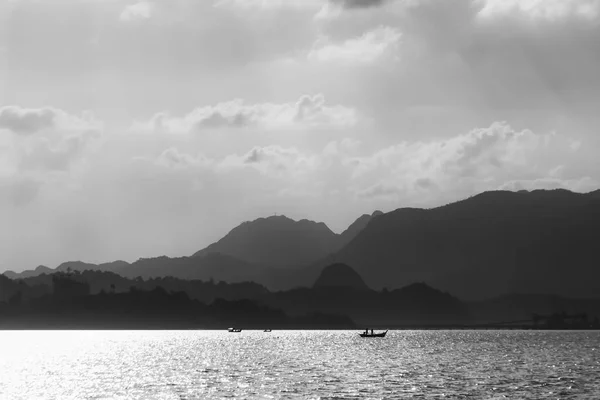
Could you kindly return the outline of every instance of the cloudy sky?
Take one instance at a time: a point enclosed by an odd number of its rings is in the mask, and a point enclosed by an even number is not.
[[[163,255],[186,256],[215,240],[242,221],[276,213],[326,222],[334,231],[340,231],[362,213],[408,206],[431,207],[493,189],[565,188],[585,192],[599,188],[600,61],[600,0],[4,0],[0,0],[0,268],[19,270],[43,264],[53,267],[66,260],[97,262]]]

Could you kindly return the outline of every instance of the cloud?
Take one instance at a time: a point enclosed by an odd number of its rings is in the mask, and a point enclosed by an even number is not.
[[[392,53],[395,47],[401,38],[401,34],[395,28],[382,26],[365,33],[360,37],[349,39],[340,43],[331,43],[326,39],[321,39],[316,42],[314,47],[308,55],[308,59],[325,62],[332,61],[366,63],[370,63],[381,57],[388,52]]]
[[[5,129],[13,134],[0,136],[0,190],[10,201],[3,207],[20,207],[33,203],[47,185],[58,185],[68,185],[76,163],[83,161],[86,151],[91,148],[90,144],[101,136],[103,124],[95,118],[93,114],[85,112],[78,116],[70,114],[60,109],[49,107],[35,109],[16,106],[8,106],[0,109],[0,129]]]
[[[206,106],[197,108],[182,118],[168,116],[167,112],[157,114],[148,122],[134,124],[134,129],[148,129],[178,133],[185,133],[207,129],[232,128],[259,128],[268,129],[326,127],[346,127],[353,126],[357,121],[357,116],[354,109],[339,105],[326,105],[324,96],[320,94],[315,95],[304,95],[294,103],[284,103],[280,104],[264,103],[249,105],[240,99],[219,103],[214,106]]]
[[[600,10],[600,1],[596,0],[476,0],[482,7],[477,15],[482,18],[492,18],[519,15],[535,20],[555,21],[572,17],[590,20],[598,18]]]
[[[147,1],[139,1],[139,2],[131,4],[125,7],[121,13],[119,17],[120,21],[128,22],[147,19],[151,17],[153,13],[153,8],[152,4]]]
[[[322,4],[324,0],[217,0],[214,5],[216,7],[231,7],[245,9],[253,8],[268,9],[277,9],[285,7],[300,8],[298,9],[309,8],[319,8]]]
[[[542,182],[572,188],[580,188],[584,186],[578,184],[582,177],[556,177],[559,172],[564,174],[566,170],[577,169],[578,159],[577,148],[572,146],[572,139],[554,134],[536,134],[529,130],[514,130],[509,124],[498,122],[487,128],[475,129],[465,134],[444,140],[424,142],[402,143],[380,150],[371,155],[360,157],[352,157],[352,162],[348,165],[354,165],[353,182],[377,182],[364,188],[355,190],[358,196],[364,198],[388,198],[393,195],[414,201],[418,195],[422,200],[439,198],[441,193],[451,193],[457,197],[497,188],[516,181],[526,186],[538,184]],[[557,169],[556,164],[568,160],[569,167],[562,166]],[[592,187],[588,178],[586,187]]]
[[[387,0],[329,0],[329,3],[340,6],[345,9],[357,9],[375,7],[379,7],[389,1]]]
[[[0,108],[0,129],[6,129],[18,135],[29,135],[34,134],[40,131],[53,129],[68,130],[89,130],[100,129],[101,125],[90,112],[84,113],[80,116],[71,115],[59,109],[49,107],[41,108],[25,108],[18,106],[5,106]]]
[[[359,201],[399,203],[418,205],[432,205],[500,187],[543,187],[562,187],[578,190],[594,187],[595,177],[580,175],[582,158],[588,163],[592,160],[582,154],[572,138],[555,134],[537,134],[528,129],[516,130],[504,122],[496,122],[486,128],[479,128],[448,139],[416,142],[403,142],[366,154],[361,142],[348,138],[329,143],[319,152],[277,145],[256,146],[246,153],[229,155],[210,164],[214,171],[234,176],[240,171],[253,171],[267,179],[280,182],[275,193],[309,193],[320,198],[334,192],[353,196]]]
[[[26,135],[35,133],[41,130],[54,127],[56,114],[54,110],[48,108],[38,109],[26,109],[14,106],[6,106],[1,108],[0,109],[0,129],[6,129],[18,134]]]

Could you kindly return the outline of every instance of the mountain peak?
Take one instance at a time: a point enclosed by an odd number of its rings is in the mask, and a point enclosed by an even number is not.
[[[368,287],[358,273],[348,265],[341,263],[335,263],[324,268],[312,287],[318,288],[330,287],[341,287],[362,290],[368,290]]]
[[[284,215],[274,215],[242,223],[230,231],[226,236],[202,250],[196,252],[193,256],[204,256],[210,253],[222,253],[251,263],[272,266],[306,265],[329,254],[337,248],[338,236],[326,224],[305,219],[296,221]]]

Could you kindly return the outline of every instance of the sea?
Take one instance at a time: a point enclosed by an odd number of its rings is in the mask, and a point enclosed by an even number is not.
[[[244,331],[237,333],[222,331],[0,331],[0,399],[174,399],[425,399],[600,399],[600,331],[476,331],[398,330],[389,332],[385,338],[360,338],[357,331]]]

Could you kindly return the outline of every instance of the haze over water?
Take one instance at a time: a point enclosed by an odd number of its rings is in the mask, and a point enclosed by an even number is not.
[[[391,331],[385,339],[361,339],[355,331],[286,331],[267,333],[252,331],[233,333],[218,331],[5,331],[0,334],[0,399],[193,399],[234,397],[247,398],[414,398],[444,398],[597,399],[600,395],[600,332],[492,331]]]

